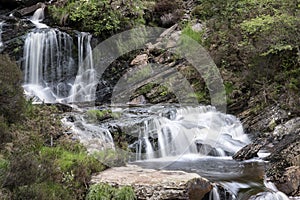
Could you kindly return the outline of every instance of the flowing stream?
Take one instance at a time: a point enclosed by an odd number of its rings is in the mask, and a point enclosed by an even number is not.
[[[90,152],[108,149],[116,149],[113,139],[113,133],[117,130],[126,134],[129,145],[129,162],[148,168],[179,170],[197,173],[217,184],[207,198],[213,200],[225,199],[229,200],[234,199],[272,199],[284,200],[289,198],[277,190],[275,186],[265,180],[264,175],[264,168],[266,163],[259,159],[242,162],[232,160],[231,156],[241,148],[251,142],[248,136],[244,133],[242,125],[236,117],[218,112],[214,107],[208,106],[181,107],[177,105],[156,105],[141,107],[116,107],[108,108],[113,111],[115,118],[109,118],[103,121],[91,120],[88,115],[93,110],[102,110],[107,108],[97,107],[80,109],[76,112],[67,114],[63,120],[64,124],[71,128],[74,137],[82,142]],[[74,46],[72,37],[66,33],[49,27],[42,23],[44,16],[44,8],[39,8],[30,20],[37,26],[26,37],[24,48],[24,59],[23,66],[25,82],[23,86],[27,95],[32,97],[35,102],[82,102],[95,100],[95,91],[98,82],[93,64],[91,41],[91,35],[87,33],[77,33],[77,48]],[[72,57],[73,50],[77,50],[77,60]],[[0,23],[0,48],[1,46],[1,25],[4,23]]]
[[[225,199],[229,200],[240,199],[249,199],[284,200],[289,199],[286,195],[278,191],[272,183],[266,181],[264,171],[266,163],[259,158],[241,162],[233,160],[231,156],[241,148],[251,141],[243,131],[242,125],[236,117],[218,112],[215,108],[210,106],[184,107],[173,105],[154,105],[156,106],[109,108],[115,111],[117,117],[104,120],[100,122],[89,121],[86,108],[80,112],[76,112],[64,118],[64,122],[74,130],[75,137],[85,144],[90,152],[98,151],[108,148],[117,148],[113,145],[112,134],[117,130],[128,135],[129,149],[129,162],[140,166],[146,168],[156,169],[179,170],[196,173],[215,183],[216,185],[207,198],[212,200]],[[103,110],[103,107],[94,108],[88,108],[93,111],[96,110]]]

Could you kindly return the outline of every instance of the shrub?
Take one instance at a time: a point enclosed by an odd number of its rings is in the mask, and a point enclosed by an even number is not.
[[[64,24],[68,23],[69,25],[74,26],[78,29],[84,31],[94,32],[94,34],[102,36],[108,36],[119,31],[129,28],[138,24],[144,24],[143,16],[144,14],[143,9],[144,9],[142,1],[138,0],[132,0],[128,1],[124,5],[122,0],[113,1],[101,0],[92,0],[88,1],[82,0],[75,0],[69,1],[63,5],[55,5],[50,7],[50,13],[53,19],[60,24]]]
[[[175,24],[183,15],[183,11],[182,6],[183,8],[183,4],[182,0],[164,0],[160,1],[157,1],[154,8],[154,21],[159,25],[165,27],[169,27]]]
[[[19,121],[22,117],[24,111],[25,101],[23,94],[23,89],[21,86],[21,70],[17,67],[16,63],[11,60],[7,55],[0,54],[0,112],[7,121],[11,123]]]
[[[1,129],[0,134],[0,150],[5,147],[4,143],[11,142],[12,138],[12,136],[10,132],[9,133],[9,128],[4,117],[2,116],[0,116],[0,131]]]

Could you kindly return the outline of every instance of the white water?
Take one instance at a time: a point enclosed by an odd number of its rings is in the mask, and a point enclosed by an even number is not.
[[[41,29],[42,28],[47,28],[49,27],[45,24],[41,23],[44,19],[45,18],[44,13],[45,6],[44,8],[44,6],[41,8],[37,9],[34,13],[34,14],[30,19],[33,24],[35,24],[36,27]]]
[[[3,30],[2,31],[4,23],[5,22],[0,22],[0,51],[3,46],[2,38],[2,34]]]
[[[40,23],[44,20],[44,8],[39,8],[30,19],[38,28],[28,34],[25,41],[24,50],[24,55],[23,67],[25,75],[24,81],[25,79],[24,87],[26,95],[33,98],[38,102],[44,102],[48,103],[59,102],[76,102],[91,101],[95,100],[95,95],[97,83],[95,69],[94,71],[91,43],[91,35],[87,33],[80,33],[78,36],[78,72],[75,80],[65,80],[67,75],[74,74],[75,67],[72,57],[73,42],[71,37],[66,33],[53,29],[49,28],[44,24]]]
[[[218,193],[218,189],[215,185],[210,193],[209,198],[209,200],[220,200],[219,191]]]
[[[91,42],[92,35],[91,35],[87,33],[81,33],[78,37],[78,66],[79,66],[76,78],[74,83],[70,92],[70,95],[68,101],[71,102],[77,102],[94,101],[95,99],[95,95],[97,83],[96,74],[93,63],[92,50],[90,42]]]
[[[114,149],[114,142],[111,134],[108,129],[102,128],[96,125],[86,122],[84,118],[81,116],[72,116],[75,118],[75,122],[71,122],[66,119],[68,118],[63,118],[63,124],[70,128],[73,135],[83,144],[84,144],[87,149],[90,153],[101,151],[107,149]]]
[[[64,79],[64,76],[72,70],[73,61],[72,58],[72,38],[68,34],[58,31],[54,29],[38,29],[33,31],[28,34],[25,41],[23,57],[24,59],[23,63],[24,75],[25,84],[23,86],[25,90],[25,93],[36,98],[40,101],[49,102],[55,102],[58,98],[62,98],[60,91],[60,87],[64,86],[54,83]]]
[[[138,153],[137,158],[148,159],[163,157],[188,155],[193,154],[204,156],[208,155],[213,156],[228,156],[232,155],[241,148],[250,142],[246,134],[244,134],[242,126],[239,120],[233,116],[224,114],[217,111],[212,107],[208,106],[200,106],[195,108],[190,107],[177,109],[175,118],[171,119],[156,116],[150,120],[144,122],[144,126],[140,130],[139,138]],[[158,146],[150,142],[150,139],[153,139],[157,137]]]
[[[264,186],[270,191],[258,193],[257,195],[251,197],[250,200],[289,200],[289,199],[284,193],[280,192],[272,182],[267,182],[269,181],[264,180]]]

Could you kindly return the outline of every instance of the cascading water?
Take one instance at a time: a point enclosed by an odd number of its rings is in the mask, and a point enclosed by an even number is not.
[[[3,30],[2,31],[4,23],[5,22],[0,22],[0,52],[3,46],[2,38],[2,34]]]
[[[27,35],[24,47],[24,56],[23,67],[25,75],[25,82],[24,87],[26,95],[35,97],[38,102],[76,102],[91,101],[95,100],[95,93],[97,84],[96,73],[94,69],[91,44],[91,35],[87,33],[82,33],[78,34],[78,66],[74,65],[72,57],[73,40],[68,34],[57,30],[49,28],[40,22],[44,19],[44,8],[39,8],[30,19],[35,24],[37,28]],[[78,69],[77,75],[73,73]],[[76,75],[75,83],[73,78]]]
[[[72,38],[67,34],[54,29],[36,29],[29,33],[26,38],[24,48],[24,57],[23,66],[25,77],[25,82],[24,86],[25,92],[31,96],[38,97],[39,101],[50,102],[54,102],[58,99],[64,97],[63,93],[70,88],[67,83],[63,81],[68,74],[72,74],[73,67],[72,52]]]
[[[238,162],[231,159],[231,155],[250,142],[246,134],[244,134],[242,126],[239,120],[233,116],[218,112],[215,108],[208,106],[177,108],[160,106],[153,108],[140,108],[144,114],[136,113],[134,108],[122,109],[122,115],[117,119],[113,119],[109,122],[97,124],[88,122],[81,114],[75,113],[73,117],[66,117],[63,121],[86,147],[91,152],[115,147],[110,128],[116,126],[136,140],[128,146],[134,151],[131,161],[144,167],[157,168],[195,172],[219,184],[226,189],[225,200],[240,199],[241,195],[248,194],[239,191],[246,190],[251,190],[251,194],[246,199],[288,199],[285,195],[274,188],[270,188],[268,183],[262,184],[264,165],[257,161],[245,162]],[[25,73],[25,83],[24,88],[26,92],[38,97],[40,101],[51,102],[59,101],[76,102],[91,101],[95,100],[95,92],[97,84],[96,73],[93,64],[91,41],[92,36],[87,33],[79,33],[78,38],[78,67],[74,63],[72,57],[72,39],[68,34],[52,29],[41,23],[44,17],[44,8],[39,8],[30,20],[38,27],[27,35],[24,48],[24,57],[23,66]],[[213,200],[225,199],[221,189],[215,186],[207,198]],[[72,75],[73,71],[77,72],[75,81],[65,80],[66,74]],[[259,188],[259,192],[252,192],[252,188]]]
[[[48,28],[48,26],[42,23],[41,23],[44,19],[45,15],[44,17],[44,11],[45,7],[44,6],[36,10],[34,14],[30,19],[33,24],[36,24],[34,25],[38,28]]]
[[[145,121],[140,133],[139,142],[134,144],[137,145],[138,153],[137,158],[145,159],[192,154],[216,156],[228,156],[232,155],[241,148],[250,142],[246,134],[244,134],[242,126],[238,119],[231,115],[227,115],[216,111],[214,107],[201,106],[194,108],[190,107],[177,109],[173,118],[169,119],[165,117],[161,117],[157,116]],[[150,137],[153,142],[150,142]]]
[[[87,122],[82,116],[78,115],[74,116],[73,115],[71,120],[67,118],[68,117],[63,118],[63,122],[66,126],[70,127],[72,132],[76,138],[77,139],[86,146],[89,152],[92,153],[96,151],[100,151],[106,149],[114,149],[114,142],[111,134],[109,130]]]
[[[92,35],[91,35],[87,33],[81,33],[78,37],[78,72],[74,83],[70,92],[70,95],[68,101],[71,102],[78,102],[91,101],[95,100],[95,95],[97,83],[96,74],[93,64],[92,50],[90,42],[91,42]]]

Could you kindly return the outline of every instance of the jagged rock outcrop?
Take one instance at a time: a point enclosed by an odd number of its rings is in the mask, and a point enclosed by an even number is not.
[[[12,16],[10,17],[4,16],[0,16],[0,21],[3,21],[4,23],[2,26],[2,39],[3,45],[0,51],[2,53],[10,55],[10,57],[12,57],[17,61],[21,61],[21,60],[23,56],[23,49],[25,38],[26,33],[31,29],[35,27],[34,26],[29,20],[17,18]]]
[[[205,179],[196,174],[192,173],[188,173],[180,171],[167,171],[161,170],[161,171],[150,169],[144,169],[134,165],[127,165],[129,166],[111,168],[93,176],[90,184],[107,183],[115,187],[124,186],[132,186],[135,192],[138,199],[181,199],[200,200],[212,189],[212,185]]]
[[[273,131],[268,133],[261,134],[267,136],[263,139],[257,139],[252,143],[248,145],[236,153],[232,158],[239,160],[246,160],[255,157],[260,149],[264,149],[272,153],[265,159],[271,162],[267,169],[266,174],[270,179],[277,186],[279,190],[289,195],[298,196],[300,195],[300,187],[299,189],[300,181],[300,117],[293,118],[283,123],[279,123],[281,119],[287,117],[287,113],[283,115],[273,116],[277,118],[268,119],[269,123],[274,123],[272,126]],[[267,123],[267,119],[265,121],[260,123]],[[272,109],[271,112],[275,112]],[[273,125],[278,123],[279,125]]]

